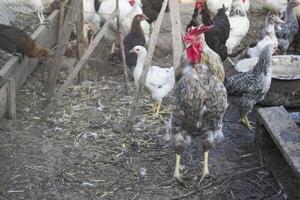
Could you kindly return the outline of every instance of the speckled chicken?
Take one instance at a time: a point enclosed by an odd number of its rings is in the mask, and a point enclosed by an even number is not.
[[[293,0],[289,0],[287,6],[284,17],[284,21],[285,23],[280,26],[280,28],[279,29],[276,25],[275,30],[276,36],[278,40],[278,46],[279,50],[283,51],[283,52],[285,55],[288,48],[294,39],[298,32],[299,27],[297,17],[293,10]]]
[[[31,37],[24,31],[16,27],[0,24],[0,48],[8,52],[8,53],[12,53],[20,57],[20,62],[24,55],[25,55],[29,57],[47,57],[48,55],[48,49],[42,47],[33,41]]]
[[[228,105],[227,102],[227,95],[225,87],[223,84],[224,74],[224,70],[222,62],[219,56],[206,45],[203,33],[210,30],[212,26],[205,26],[201,25],[198,27],[193,27],[184,35],[184,42],[186,47],[184,55],[181,62],[181,70],[180,79],[175,88],[176,108],[171,117],[169,125],[166,129],[172,134],[172,138],[175,142],[176,164],[174,173],[174,177],[180,180],[181,177],[179,169],[180,161],[180,156],[184,148],[189,142],[192,136],[198,136],[202,137],[202,146],[204,153],[204,159],[203,172],[200,181],[201,182],[205,176],[209,174],[208,163],[208,153],[215,143],[223,138],[223,134],[222,130],[223,124],[223,117]]]
[[[227,89],[228,95],[232,99],[232,103],[238,108],[241,118],[241,122],[248,128],[251,129],[253,128],[249,121],[247,116],[248,114],[256,103],[264,99],[265,94],[266,94],[270,87],[272,74],[271,67],[271,58],[273,46],[270,44],[264,48],[259,57],[258,62],[254,67],[254,68],[247,72],[241,73],[236,74],[225,80],[225,85]]]

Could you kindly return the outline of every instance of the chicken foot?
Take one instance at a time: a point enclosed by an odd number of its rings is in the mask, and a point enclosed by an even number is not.
[[[240,121],[244,126],[250,130],[253,130],[254,128],[254,123],[253,122],[249,122],[247,115],[243,115],[240,120]]]
[[[208,160],[208,155],[209,151],[205,151],[204,154],[204,159],[203,168],[202,175],[198,184],[198,187],[204,179],[205,178],[209,175]]]
[[[176,153],[176,159],[175,168],[173,176],[173,178],[177,179],[178,181],[182,182],[182,180],[180,172],[180,163],[181,155]]]
[[[14,52],[13,55],[18,57],[18,63],[21,63],[24,57],[24,55],[20,53],[16,52]]]
[[[161,102],[157,101],[152,104],[152,108],[149,110],[145,112],[148,113],[152,113],[152,117],[155,119],[156,118],[162,118],[161,115],[163,113],[170,113],[167,111],[159,111],[162,109],[159,109],[163,106],[161,106]],[[164,110],[168,110],[166,109],[164,108]]]

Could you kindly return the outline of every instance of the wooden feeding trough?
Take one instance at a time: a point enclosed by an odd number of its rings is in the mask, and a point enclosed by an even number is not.
[[[9,79],[14,80],[15,90],[20,89],[28,77],[38,65],[39,61],[38,59],[31,59],[27,57],[24,58],[20,64],[18,61],[18,57],[14,56],[0,69],[0,119],[4,115],[8,108],[9,101],[10,97],[8,95],[9,91],[8,90],[9,87],[7,83]],[[32,35],[33,40],[39,44],[47,48],[51,47],[56,44],[57,38],[57,33],[59,14],[59,10],[54,10],[48,18],[52,24],[48,28],[44,26],[40,26]]]
[[[268,108],[259,108],[257,111],[257,126],[256,139],[259,146],[261,150],[262,159],[266,165],[272,172],[278,181],[280,186],[284,189],[288,196],[288,199],[293,199],[297,200],[300,199],[300,128],[296,124],[289,113],[285,109],[284,107],[270,107]]]
[[[260,102],[261,105],[274,106],[280,106],[282,105],[286,107],[300,107],[300,56],[292,55],[284,55],[280,56],[272,56],[272,81],[271,86],[267,94],[262,102]],[[250,70],[257,62],[259,58],[251,58],[245,59],[240,61],[236,64],[235,69],[240,72],[244,72]]]

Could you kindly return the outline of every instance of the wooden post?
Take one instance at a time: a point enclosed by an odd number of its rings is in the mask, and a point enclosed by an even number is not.
[[[48,77],[48,86],[47,90],[48,95],[47,99],[47,103],[48,105],[51,101],[56,85],[56,70],[57,66],[52,67],[54,68],[49,68]],[[58,45],[62,45],[59,43],[62,39],[63,26],[65,15],[65,0],[61,0],[60,3],[59,24],[58,22],[58,35],[56,43]],[[63,48],[61,46],[56,53],[55,58],[54,64],[57,65],[58,63],[58,57],[59,49]]]
[[[118,13],[117,16],[117,24],[118,38],[119,46],[121,51],[123,63],[124,82],[124,88],[126,96],[128,93],[128,87],[129,83],[128,78],[128,72],[127,68],[125,52],[123,40],[121,28],[123,28],[120,25],[120,13],[119,4],[119,0],[116,0],[116,9]]]
[[[173,63],[176,73],[180,63],[180,61],[182,54],[183,47],[181,34],[182,32],[182,25],[180,16],[180,12],[179,5],[177,0],[169,0],[170,17],[171,21],[172,32],[173,52]]]
[[[72,26],[76,18],[75,16],[81,1],[75,0],[71,0],[69,6],[70,8],[68,9],[64,20],[62,18],[63,15],[64,17],[64,9],[62,10],[60,14],[59,29],[59,33],[57,45],[58,45],[57,51],[55,57],[55,64],[51,69],[48,78],[48,96],[47,98],[48,102],[46,103],[50,104],[54,95],[56,84],[57,79],[63,59],[63,57],[70,35],[72,31]],[[63,5],[64,7],[64,0],[61,3],[61,9]],[[47,115],[50,113],[44,113]],[[62,19],[63,20],[63,26],[62,23]]]
[[[83,11],[83,2],[82,0],[78,9],[77,16],[76,27],[77,45],[77,55],[76,55],[78,60],[80,60],[80,59],[84,53],[85,48],[84,39],[84,35],[83,31],[84,27],[84,15],[82,11]],[[81,79],[80,73],[78,73],[78,83],[80,83]]]
[[[151,35],[149,42],[149,46],[144,66],[138,86],[136,92],[135,100],[132,104],[132,107],[129,114],[124,132],[127,133],[131,131],[133,126],[133,124],[136,119],[138,111],[141,93],[143,91],[145,82],[154,52],[157,43],[158,37],[165,12],[166,8],[168,4],[168,0],[164,0],[163,4],[158,17],[155,24],[154,29]]]
[[[13,78],[9,78],[7,82],[7,114],[9,119],[16,120],[16,89],[15,80]]]

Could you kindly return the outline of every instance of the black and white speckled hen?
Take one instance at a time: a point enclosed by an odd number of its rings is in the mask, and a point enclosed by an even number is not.
[[[297,6],[295,5],[294,4],[294,0],[288,0],[288,2],[285,13],[284,17],[284,21],[285,23],[275,27],[275,30],[276,36],[278,40],[278,46],[279,50],[283,51],[283,52],[285,55],[288,48],[294,39],[298,32],[299,27],[297,17],[295,13],[294,14],[293,6]]]
[[[204,26],[200,25],[199,27],[193,27],[187,31],[184,37],[184,42],[186,46],[185,52],[181,62],[181,76],[175,88],[176,108],[171,117],[169,125],[167,128],[168,132],[172,134],[172,138],[175,142],[176,162],[174,177],[181,181],[181,177],[179,169],[180,161],[180,156],[184,148],[188,143],[193,135],[202,137],[202,147],[204,151],[204,162],[203,171],[200,182],[209,174],[208,163],[208,152],[216,142],[221,140],[223,137],[222,126],[223,128],[223,117],[228,105],[227,102],[227,95],[225,86],[223,84],[224,75],[224,70],[222,62],[219,56],[206,45],[203,33],[210,30],[212,26]]]
[[[260,55],[257,63],[254,68],[247,72],[237,74],[232,76],[224,81],[228,94],[228,96],[232,98],[232,103],[237,107],[240,113],[241,119],[240,121],[248,128],[251,129],[253,128],[249,121],[247,116],[248,114],[256,103],[264,99],[265,94],[266,94],[270,87],[272,74],[271,67],[271,58],[273,46],[269,43],[263,50]]]

